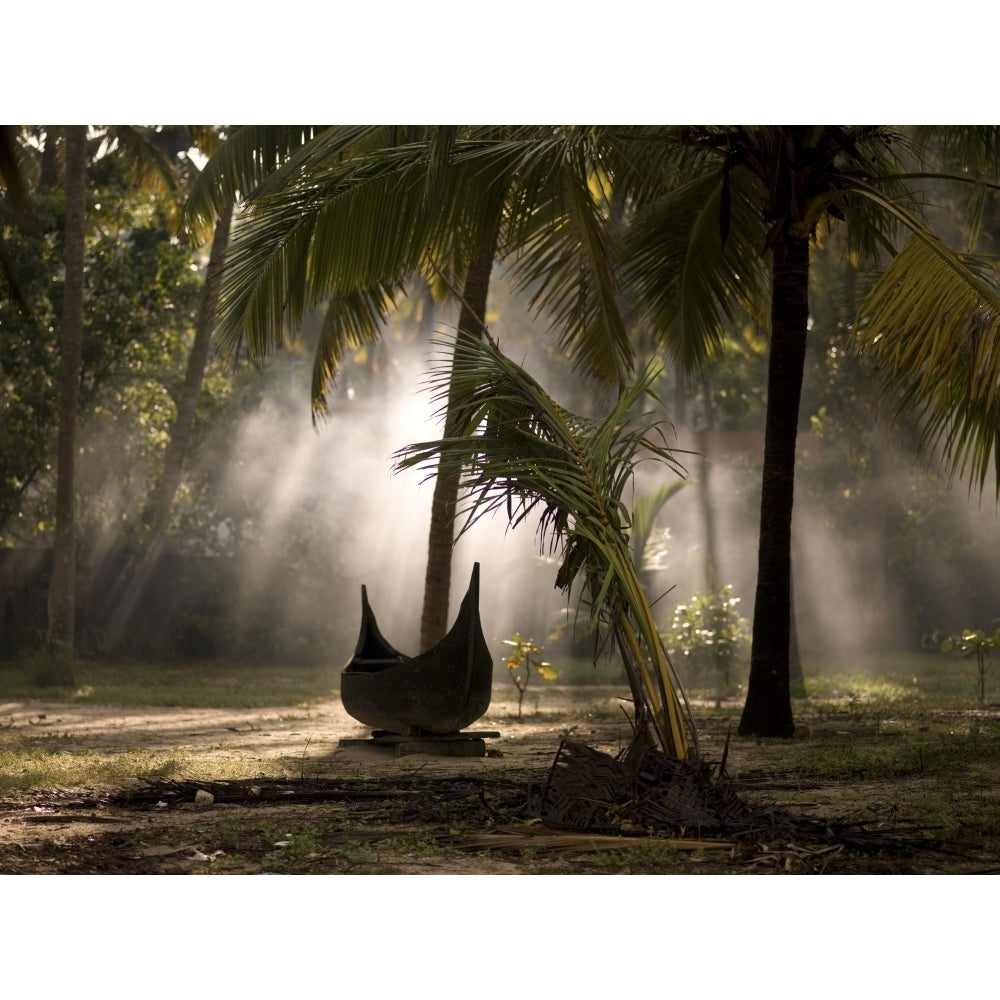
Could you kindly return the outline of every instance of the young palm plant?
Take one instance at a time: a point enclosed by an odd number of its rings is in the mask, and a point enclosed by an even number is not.
[[[562,556],[555,584],[567,593],[575,589],[598,634],[614,642],[621,654],[635,704],[637,723],[651,721],[663,752],[684,760],[695,746],[694,728],[679,683],[661,641],[651,608],[639,578],[629,547],[630,514],[623,496],[640,461],[658,459],[679,475],[682,471],[658,433],[660,421],[640,408],[658,372],[652,366],[624,390],[606,417],[586,420],[560,407],[526,371],[499,352],[492,342],[465,341],[434,365],[428,381],[435,400],[444,405],[456,383],[460,392],[451,394],[454,436],[408,446],[396,455],[396,469],[422,467],[432,476],[440,468],[451,468],[461,476],[463,532],[483,517],[502,511],[513,528],[537,514],[541,546]]]

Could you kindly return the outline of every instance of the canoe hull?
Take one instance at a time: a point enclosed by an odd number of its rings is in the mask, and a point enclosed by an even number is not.
[[[426,652],[415,657],[408,657],[397,650],[382,636],[368,601],[366,588],[362,587],[362,625],[355,653],[341,674],[341,698],[346,711],[354,718],[373,729],[392,733],[444,735],[460,731],[484,715],[489,706],[492,692],[492,659],[482,631],[479,613],[479,567],[477,563],[454,625],[442,641]]]

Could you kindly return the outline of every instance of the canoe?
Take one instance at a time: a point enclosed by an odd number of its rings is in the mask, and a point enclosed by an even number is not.
[[[475,563],[470,584],[451,630],[436,646],[415,657],[406,656],[393,647],[382,635],[368,600],[367,589],[362,585],[362,622],[356,650],[341,674],[341,697],[345,710],[355,719],[374,729],[387,733],[445,735],[458,732],[484,715],[491,701],[493,663],[482,630],[479,612],[479,566]]]

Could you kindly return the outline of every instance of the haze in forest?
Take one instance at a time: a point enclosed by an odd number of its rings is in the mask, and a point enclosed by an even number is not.
[[[255,373],[242,355],[235,369],[216,364],[188,456],[190,472],[175,502],[167,552],[188,559],[193,582],[224,564],[239,567],[223,589],[207,581],[204,592],[227,617],[187,616],[199,639],[177,647],[181,655],[208,648],[217,636],[243,635],[243,650],[279,658],[263,640],[333,664],[349,659],[357,632],[363,583],[388,640],[404,651],[416,652],[433,484],[420,471],[392,474],[394,452],[441,433],[425,384],[434,330],[453,333],[458,311],[431,311],[429,287],[402,298],[380,344],[348,358],[330,394],[330,417],[314,427],[309,408],[311,363],[318,334],[315,316]],[[837,656],[870,649],[916,648],[935,631],[986,625],[1000,607],[1000,589],[992,559],[998,522],[992,481],[981,492],[961,481],[948,488],[932,461],[921,465],[898,427],[891,436],[849,346],[850,322],[841,253],[831,232],[811,265],[813,290],[792,519],[794,610],[799,648],[805,655]],[[142,510],[159,478],[202,280],[198,264],[145,218],[147,206],[139,200],[122,233],[97,226],[87,264],[94,288],[92,344],[109,352],[83,381],[101,390],[81,419],[77,495],[84,510],[79,548],[84,584],[92,584],[123,550],[132,556],[149,537]],[[707,375],[690,375],[682,392],[669,359],[659,386],[668,444],[675,442],[691,483],[664,505],[646,553],[648,584],[662,625],[676,605],[717,584],[731,584],[745,618],[754,617],[767,337],[749,321],[726,332],[731,342]],[[455,546],[450,615],[453,619],[475,561],[482,565],[481,613],[488,640],[496,643],[518,631],[565,655],[568,645],[552,635],[572,622],[576,602],[554,589],[559,555],[541,551],[535,522],[510,531],[502,520],[478,524]],[[594,416],[602,396],[570,368],[544,318],[532,315],[530,289],[512,289],[499,263],[491,280],[487,324],[504,352],[527,367],[560,403]],[[42,551],[52,537],[53,457],[45,469],[14,468],[7,481],[29,484],[7,507],[4,546]],[[41,302],[60,265],[23,234],[20,265]],[[639,501],[676,475],[665,467],[643,462],[634,487]],[[55,425],[49,390],[25,382],[35,423]],[[121,211],[135,192],[124,174],[92,208]],[[26,433],[10,454],[37,455],[55,443]],[[652,330],[631,330],[639,361],[655,352]],[[27,348],[7,364],[10,371],[43,367]],[[7,341],[53,357],[30,332]],[[39,259],[50,269],[36,273],[26,265]],[[25,148],[36,149],[40,133],[32,133]],[[133,622],[137,650],[145,636]]]
[[[285,388],[279,401],[265,397],[257,411],[247,416],[225,446],[228,462],[218,479],[234,508],[240,497],[253,498],[259,514],[241,529],[240,549],[252,568],[242,581],[241,600],[249,615],[264,605],[280,616],[282,594],[269,595],[279,568],[302,562],[302,575],[325,573],[324,597],[313,613],[328,616],[337,639],[327,653],[333,663],[349,659],[360,616],[360,585],[365,584],[379,624],[389,641],[405,652],[417,652],[432,482],[416,469],[394,474],[392,454],[409,444],[438,437],[441,431],[425,384],[433,348],[406,336],[384,348],[392,383],[366,394],[352,393],[350,371],[332,396],[330,417],[312,426],[306,381]],[[705,473],[695,449],[708,439],[668,425],[672,413],[666,408],[667,432],[689,474],[690,484],[664,505],[647,555],[652,559],[649,578],[658,616],[665,625],[674,607],[707,587],[706,501],[714,522],[713,562],[718,583],[732,583],[744,617],[752,618],[759,511],[760,454],[746,449],[754,434],[714,434],[715,459],[709,466],[706,495],[699,478]],[[873,648],[911,647],[920,640],[920,625],[887,578],[885,539],[870,531],[847,538],[833,526],[825,499],[810,496],[803,474],[793,520],[795,609],[802,654],[832,658]],[[475,561],[482,565],[481,610],[486,637],[499,657],[499,641],[518,631],[565,655],[576,605],[554,587],[558,559],[541,550],[535,521],[511,531],[501,517],[477,524],[457,542],[453,567],[450,619],[455,615]],[[969,613],[960,569],[941,558],[926,588],[940,597],[937,605],[923,610],[925,630],[962,627],[956,616]],[[996,527],[996,508],[957,483],[946,496],[954,531],[987,540]],[[643,463],[634,486],[638,496],[676,477],[665,465]],[[552,360],[529,350],[518,357],[546,387],[553,388]],[[799,467],[818,461],[824,447],[805,434],[799,448]],[[896,454],[890,475],[902,481],[918,467],[912,458]],[[502,324],[494,332],[504,341]]]

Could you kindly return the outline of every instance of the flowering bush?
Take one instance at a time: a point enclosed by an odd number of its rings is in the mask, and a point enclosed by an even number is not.
[[[685,604],[678,605],[671,618],[669,630],[663,634],[664,642],[679,668],[690,677],[715,682],[720,696],[728,692],[731,682],[733,666],[745,660],[749,654],[751,630],[749,622],[739,614],[737,609],[740,599],[733,596],[733,587],[726,584],[707,594],[696,594]]]

